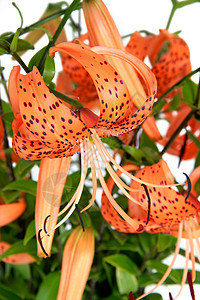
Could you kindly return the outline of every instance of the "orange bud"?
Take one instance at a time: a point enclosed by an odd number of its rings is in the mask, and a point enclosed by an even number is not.
[[[35,259],[33,257],[26,253],[21,253],[19,254],[14,254],[7,257],[2,260],[3,262],[13,264],[27,264],[35,262]],[[8,243],[4,242],[0,242],[0,255],[11,247],[12,246]]]
[[[81,300],[90,271],[94,255],[94,234],[91,228],[86,228],[84,233],[80,225],[72,233],[68,239],[65,246],[64,251],[62,266],[61,274],[61,278],[57,300],[65,300],[70,299],[77,300]]]
[[[51,246],[53,241],[54,233],[54,228],[57,222],[61,199],[65,182],[68,172],[70,165],[70,158],[64,158],[56,159],[43,158],[40,165],[40,170],[37,188],[36,206],[35,213],[35,223],[37,236],[38,252],[38,257],[45,257],[50,256],[51,250]],[[51,234],[46,235],[47,232]]]
[[[0,204],[0,227],[4,226],[10,223],[16,219],[24,212],[26,205],[26,204],[23,198],[21,198],[19,202],[6,204]]]

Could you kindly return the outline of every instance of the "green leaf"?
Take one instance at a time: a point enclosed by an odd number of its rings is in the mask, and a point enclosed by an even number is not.
[[[13,290],[7,287],[0,283],[0,299],[3,300],[21,300],[21,296],[20,298],[17,294],[15,294]]]
[[[194,136],[190,131],[186,130],[188,135],[189,135],[190,139],[194,142],[199,149],[200,149],[200,143],[199,139]]]
[[[148,267],[150,267],[153,271],[153,269],[158,271],[162,276],[164,275],[168,267],[168,266],[157,260],[151,260],[147,262]],[[180,284],[181,282],[181,277],[178,271],[174,269],[170,272],[170,273],[168,277],[168,278],[172,280],[174,284]]]
[[[54,59],[49,56],[49,54],[47,54],[46,61],[45,59],[43,74],[43,78],[46,84],[49,85],[55,74],[55,64]]]
[[[105,143],[112,149],[121,149],[121,145],[120,141],[115,137],[111,136],[109,137],[105,137],[101,139],[103,143]]]
[[[184,82],[184,84],[182,88],[183,98],[184,98],[184,102],[190,106],[190,107],[194,107],[193,106],[195,103],[197,95],[198,85],[191,80],[192,79],[187,78]]]
[[[23,279],[28,280],[32,279],[31,278],[30,265],[28,264],[24,264],[20,265],[13,265],[12,267],[19,272]]]
[[[176,238],[170,235],[163,234],[159,234],[158,239],[158,251],[161,252],[163,251],[172,245],[172,243],[176,241]]]
[[[31,44],[31,43],[27,41],[22,39],[18,39],[17,50],[15,51],[19,52],[27,50],[31,50],[29,49],[33,50],[34,48],[33,44]]]
[[[154,235],[144,232],[138,235],[139,241],[145,253],[149,253],[149,251],[153,248],[154,248],[155,245],[157,241],[158,235],[154,234]]]
[[[10,190],[16,191],[25,192],[30,194],[34,196],[36,196],[37,184],[38,183],[30,179],[20,179],[15,181],[11,183],[10,183],[3,188],[3,192],[8,191],[12,191]]]
[[[195,164],[194,168],[198,168],[196,167],[200,166],[200,151],[199,151],[196,156]]]
[[[153,293],[151,294],[146,297],[145,296],[145,300],[163,300],[163,298],[160,294],[156,293]]]
[[[141,136],[140,143],[140,148],[144,148],[144,147],[153,149],[155,152],[159,153],[158,147],[157,147],[155,142],[150,139],[144,131],[143,132]]]
[[[35,220],[32,220],[29,224],[26,230],[26,231],[24,239],[24,245],[26,245],[35,235],[36,234],[35,229]]]
[[[32,256],[36,259],[38,260],[36,246],[36,242],[35,240],[31,240],[30,242],[25,245],[24,244],[22,240],[20,240],[11,245],[12,246],[0,255],[0,260],[1,260],[11,255],[16,254],[23,253],[27,253]]]
[[[136,164],[145,164],[143,163],[147,162],[151,164],[155,163],[154,162],[154,158],[153,160],[150,154],[149,156],[149,153],[147,151],[139,149],[136,148],[128,145],[123,145],[123,149],[136,160]]]
[[[33,68],[33,66],[37,66],[37,68],[40,62],[41,57],[42,59],[44,52],[45,54],[46,47],[46,46],[44,47],[37,52],[31,59],[29,62],[28,67],[31,71]]]
[[[36,300],[56,300],[59,286],[60,277],[60,273],[59,272],[55,272],[47,275],[40,286],[38,293],[36,297]]]
[[[179,107],[180,106],[181,98],[180,94],[178,92],[178,94],[174,96],[174,98],[170,101],[169,106],[169,110],[172,111],[177,110]]]
[[[16,52],[18,43],[18,39],[21,32],[21,28],[18,28],[14,35],[14,36],[10,45],[10,50]]]
[[[28,161],[21,159],[17,164],[15,168],[15,173],[16,177],[24,177],[29,173],[32,168],[36,163],[35,161]]]
[[[196,192],[197,192],[198,195],[200,195],[200,177],[196,182],[194,187]]]
[[[138,269],[136,264],[127,256],[123,254],[113,254],[115,255],[111,255],[104,258],[103,260],[108,263],[115,267],[119,268],[131,274],[136,275],[138,274]]]
[[[118,287],[120,294],[128,294],[131,290],[133,293],[137,291],[138,287],[138,283],[136,278],[135,275],[129,273],[119,268],[116,268],[116,278]]]

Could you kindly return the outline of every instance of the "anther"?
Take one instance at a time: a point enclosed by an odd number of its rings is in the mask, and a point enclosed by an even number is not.
[[[129,300],[135,300],[132,290],[129,294]]]
[[[46,218],[45,218],[43,227],[44,231],[47,235],[48,236],[50,236],[47,231],[46,226],[47,221],[50,216],[49,214]]]
[[[42,229],[41,228],[38,232],[38,240],[41,248],[45,255],[48,257],[48,255],[44,248],[43,243],[42,245],[41,233]]]
[[[144,184],[140,184],[143,186],[147,196],[148,200],[148,214],[146,224],[147,225],[149,221],[150,217],[151,202],[150,196],[146,185]]]
[[[171,292],[169,292],[169,299],[172,300],[173,300],[173,298]]]
[[[83,222],[80,211],[78,207],[78,204],[75,204],[76,210],[80,220],[83,231],[84,233],[85,230]]]
[[[187,180],[188,188],[188,192],[185,198],[185,203],[187,203],[187,200],[191,192],[191,182],[189,177],[186,173],[182,173],[186,176]]]
[[[193,286],[192,277],[190,271],[188,271],[187,274],[187,278],[189,286],[192,299],[193,300],[195,300],[194,287]]]

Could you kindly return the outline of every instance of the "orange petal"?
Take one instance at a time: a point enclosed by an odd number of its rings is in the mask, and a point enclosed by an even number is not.
[[[120,232],[133,233],[137,232],[128,222],[119,216],[119,215],[113,207],[107,197],[105,192],[103,192],[101,200],[101,211],[102,215],[107,222],[118,231]],[[106,183],[109,191],[112,192],[113,186],[114,188],[115,183],[112,177],[110,177]],[[137,166],[131,165],[127,165],[122,167],[127,171],[131,171],[136,170],[139,168]],[[122,172],[118,170],[115,174],[119,176]],[[142,222],[143,224],[143,219],[142,221],[140,220],[137,227],[137,229]],[[134,203],[136,208],[137,205]],[[146,218],[146,212],[145,214],[144,218],[145,216]],[[137,221],[136,217],[135,220]]]
[[[173,176],[165,161],[161,160],[160,162],[151,166],[147,166],[138,171],[135,176],[147,182],[163,185],[163,188],[156,187],[152,187],[148,188],[148,190],[151,200],[150,216],[155,222],[157,224],[162,226],[162,228],[169,228],[179,224],[180,220],[187,220],[191,215],[196,216],[196,212],[200,210],[200,202],[195,199],[189,199],[185,203],[185,197],[177,192],[171,188],[165,188],[164,185],[169,184],[173,184],[174,180]],[[147,197],[144,191],[143,187],[134,181],[133,180],[130,187],[141,190],[141,193],[131,192],[130,193],[141,205],[144,210],[148,211],[148,204]],[[134,211],[131,211],[131,204],[130,202],[129,211],[130,216],[134,216]]]
[[[126,51],[137,57],[142,60],[144,60],[148,53],[149,47],[154,37],[153,35],[143,36],[137,31],[132,34],[130,39],[126,47]]]
[[[58,215],[60,208],[60,204],[65,183],[70,165],[71,159],[65,157],[61,159],[54,159],[46,158],[42,159],[40,166],[39,179],[38,178],[37,192],[35,214],[35,224],[37,236],[38,254],[39,257],[45,257],[50,256],[53,239],[55,230],[51,230],[56,226]],[[51,234],[45,235],[46,232],[51,232]],[[42,243],[43,248],[42,250],[40,240]],[[41,241],[40,237],[44,236]]]
[[[197,196],[197,192],[196,192],[194,187],[197,180],[199,180],[200,176],[200,166],[199,166],[193,170],[189,177],[190,177],[192,187],[191,190],[191,194],[194,194],[192,195]]]
[[[172,86],[180,80],[184,76],[191,72],[190,53],[189,49],[185,41],[176,35],[170,33],[166,30],[160,30],[160,34],[154,38],[149,51],[149,57],[152,64],[152,70],[156,76],[158,84],[158,91],[157,96],[159,97]],[[169,43],[169,48],[159,59],[160,52],[164,44],[165,43]]]
[[[24,211],[26,207],[26,204],[23,198],[21,198],[19,202],[6,204],[0,204],[0,227],[4,226],[10,223],[19,217]]]
[[[84,44],[67,43],[63,43],[51,48],[50,49],[50,56],[53,56],[55,52],[59,51],[70,55],[83,65],[92,78],[96,87],[100,101],[100,115],[98,123],[107,127],[113,124],[112,123],[124,118],[124,116],[129,106],[130,99],[128,91],[122,80],[120,76],[107,62],[103,56],[92,51],[88,46]]]
[[[89,1],[85,0],[83,3],[83,10],[88,31],[88,35],[91,46],[105,46],[111,48],[119,49],[125,52],[125,48],[120,34],[113,19],[103,1],[99,0],[93,1]],[[146,94],[144,90],[141,82],[136,71],[129,65],[120,60],[106,54],[104,55],[107,60],[116,70],[120,75],[125,83],[127,87],[132,100],[135,106],[138,107],[142,106],[146,97]]]
[[[33,257],[26,253],[19,253],[21,254],[17,254],[11,255],[3,259],[2,261],[6,263],[15,264],[29,264],[35,262],[35,259]],[[5,242],[0,242],[0,255],[11,247],[11,245]]]
[[[64,251],[63,257],[61,274],[61,278],[57,300],[71,299],[76,300],[81,300],[89,274],[91,267],[94,255],[94,234],[91,228],[85,228],[85,232],[83,232],[82,227],[78,226],[72,233],[68,239],[65,246]]]

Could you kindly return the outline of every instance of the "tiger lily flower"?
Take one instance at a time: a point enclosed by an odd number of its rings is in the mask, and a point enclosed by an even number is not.
[[[21,253],[19,254],[14,254],[7,257],[1,260],[3,261],[3,262],[11,264],[27,264],[34,263],[35,261],[35,259],[33,257],[26,253]],[[12,246],[9,243],[0,241],[0,255],[2,254]]]
[[[157,35],[151,35],[143,37],[139,32],[135,32],[131,37],[129,42],[126,48],[128,52],[143,60],[148,56],[152,66],[152,70],[156,77],[158,85],[157,97],[161,96],[171,87],[185,76],[191,72],[190,51],[188,46],[185,41],[178,36],[169,32],[166,30],[160,30],[160,33]],[[170,99],[177,91],[167,94],[167,98]]]
[[[26,204],[23,197],[21,197],[19,201],[20,202],[10,203],[4,203],[3,199],[0,199],[0,227],[2,227],[10,223],[19,217],[24,211],[26,207]]]
[[[94,254],[94,234],[91,228],[85,228],[84,233],[81,226],[79,226],[72,232],[66,243],[64,250],[63,256],[61,273],[61,277],[57,299],[58,300],[72,299],[75,300],[81,300],[89,274],[93,260]]]
[[[122,51],[126,52],[126,49],[123,43],[121,36],[113,19],[105,5],[102,0],[83,0],[83,10],[86,24],[88,32],[88,38],[91,46],[104,46],[122,50]],[[108,61],[120,74],[122,78],[126,85],[133,102],[136,107],[140,107],[146,97],[146,93],[144,88],[141,82],[137,72],[129,65],[125,62],[114,57],[105,55],[105,56]],[[155,119],[151,116],[143,123],[142,127],[149,137],[155,140],[161,138],[160,132],[159,132],[155,122]]]
[[[151,111],[155,96],[156,88],[156,83],[154,75],[146,65],[138,59],[124,52],[117,49],[104,48],[99,47],[91,48],[84,44],[68,43],[62,43],[50,49],[50,56],[53,57],[56,51],[60,51],[70,55],[83,65],[93,79],[98,92],[100,113],[98,116],[88,109],[82,108],[78,114],[69,109],[64,102],[57,98],[49,91],[35,66],[32,71],[26,75],[20,75],[20,67],[14,67],[10,76],[9,82],[12,87],[11,92],[17,95],[19,110],[19,114],[16,114],[13,124],[13,149],[20,157],[26,160],[37,160],[45,157],[54,158],[68,157],[79,151],[81,152],[81,179],[78,187],[74,195],[59,215],[69,210],[65,217],[51,230],[55,229],[68,219],[76,207],[80,199],[82,192],[89,162],[90,164],[93,181],[93,192],[91,201],[89,207],[93,203],[96,195],[97,183],[96,174],[97,172],[101,184],[115,209],[134,227],[138,228],[138,223],[133,221],[117,204],[108,190],[102,174],[96,152],[98,152],[108,171],[121,189],[123,193],[130,197],[125,188],[129,188],[116,175],[108,160],[118,168],[121,168],[114,160],[102,143],[100,138],[111,135],[116,135],[131,131],[144,121]],[[148,98],[139,109],[132,108],[132,102],[126,86],[120,76],[106,60],[101,54],[114,55],[126,61],[136,68],[145,82],[148,93]],[[34,138],[32,139],[16,135],[22,125]],[[49,235],[51,231],[46,233],[44,229],[41,238],[42,241],[43,235]],[[126,175],[134,179],[131,173],[126,172]],[[51,223],[51,215],[47,220]]]
[[[147,194],[145,192],[144,188],[135,181],[132,181],[131,188],[137,190],[137,192],[131,190],[130,193],[138,202],[138,203],[129,202],[129,215],[136,221],[141,224],[146,232],[153,233],[169,233],[177,237],[177,243],[173,259],[166,272],[154,288],[150,291],[137,298],[137,300],[141,299],[153,291],[165,281],[171,271],[180,249],[181,238],[187,238],[187,246],[185,254],[186,260],[185,268],[183,274],[180,291],[177,296],[181,293],[182,288],[185,283],[188,269],[189,253],[192,261],[192,273],[193,281],[195,278],[195,265],[194,252],[197,248],[196,254],[200,262],[200,256],[199,229],[200,201],[191,193],[186,201],[185,196],[177,192],[170,187],[166,188],[166,184],[173,184],[174,180],[173,176],[168,166],[164,160],[162,160],[155,165],[144,167],[134,175],[139,179],[153,183],[156,185],[160,184],[160,187],[148,187],[148,193],[151,199],[150,208],[148,208],[149,203]],[[123,232],[139,232],[139,230],[135,230],[124,220],[118,215],[110,205],[110,204],[104,192],[102,198],[101,209],[103,217],[117,230]],[[197,179],[199,179],[198,169],[191,176],[191,181],[193,185]],[[113,190],[114,182],[110,177],[107,183],[109,191]],[[135,170],[134,166],[128,165],[124,167],[127,170]]]

